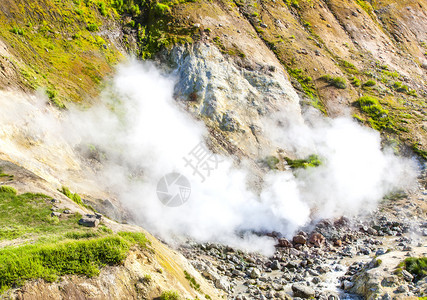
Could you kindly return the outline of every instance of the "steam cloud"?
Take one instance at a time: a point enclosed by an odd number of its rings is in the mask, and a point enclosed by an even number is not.
[[[111,85],[102,95],[102,103],[84,111],[74,108],[63,114],[60,119],[39,107],[37,111],[39,121],[29,126],[24,122],[28,115],[22,112],[11,119],[2,118],[3,126],[12,122],[17,126],[27,125],[32,131],[31,135],[36,136],[45,144],[61,136],[71,150],[79,145],[93,145],[105,155],[102,168],[98,170],[96,180],[118,196],[125,206],[131,209],[140,224],[150,231],[170,241],[185,235],[200,241],[220,242],[245,249],[272,254],[274,240],[252,234],[261,231],[278,231],[290,237],[299,228],[319,218],[355,214],[375,208],[378,200],[393,190],[410,186],[415,180],[416,172],[413,163],[409,160],[395,156],[392,152],[381,150],[380,137],[375,131],[360,126],[348,118],[328,119],[308,112],[306,125],[292,121],[293,116],[284,110],[265,121],[264,129],[278,146],[301,157],[315,153],[322,157],[324,163],[317,168],[303,169],[293,173],[289,171],[277,172],[272,171],[265,176],[262,191],[258,194],[247,187],[247,170],[234,167],[230,158],[217,156],[221,161],[204,182],[182,159],[208,136],[204,124],[189,117],[173,98],[174,78],[165,76],[150,64],[133,62],[119,67]],[[178,207],[167,207],[160,202],[156,194],[157,183],[166,173],[179,172],[191,181],[191,195],[189,201]],[[36,105],[28,104],[28,111]]]

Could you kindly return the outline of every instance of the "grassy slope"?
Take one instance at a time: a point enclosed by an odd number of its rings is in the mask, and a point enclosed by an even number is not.
[[[147,240],[142,233],[120,232],[116,234],[102,224],[97,228],[89,228],[78,225],[80,214],[62,214],[60,218],[51,216],[51,198],[45,195],[28,193],[17,195],[15,189],[5,186],[0,186],[0,244],[5,242],[12,241],[21,245],[0,248],[0,291],[23,284],[25,280],[40,278],[50,281],[56,280],[59,275],[74,274],[80,274],[88,276],[93,276],[99,274],[99,268],[105,265],[113,265],[121,263],[126,257],[131,246],[136,244],[143,248],[147,245]]]
[[[51,99],[60,102],[85,100],[89,97],[97,94],[97,87],[103,77],[112,71],[112,66],[123,57],[114,44],[108,37],[119,16],[108,0],[92,1],[77,1],[67,0],[63,1],[45,0],[26,1],[22,0],[12,1],[7,0],[2,2],[0,10],[0,36],[7,43],[9,49],[17,59],[12,63],[18,67],[23,85],[31,89],[46,88]]]

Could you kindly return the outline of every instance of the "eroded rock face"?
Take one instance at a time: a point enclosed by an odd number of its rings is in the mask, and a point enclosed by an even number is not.
[[[243,151],[250,155],[256,154],[260,144],[265,143],[263,135],[258,136],[256,132],[262,132],[262,124],[260,119],[276,111],[279,106],[285,106],[296,117],[296,121],[302,121],[298,96],[290,83],[286,74],[278,61],[273,58],[269,63],[223,55],[214,45],[201,42],[190,47],[176,46],[168,56],[175,70],[175,74],[178,79],[175,89],[175,94],[178,100],[187,101],[190,110],[198,117],[202,117],[210,128],[219,128],[222,132],[227,132]]]

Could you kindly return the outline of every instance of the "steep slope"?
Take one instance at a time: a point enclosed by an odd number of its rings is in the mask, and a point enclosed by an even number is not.
[[[0,179],[2,186],[7,185],[16,188],[19,194],[27,197],[17,207],[13,202],[5,203],[5,199],[15,197],[4,190],[0,191],[2,199],[2,210],[0,221],[2,227],[0,239],[0,255],[2,262],[2,273],[0,280],[0,289],[3,293],[1,299],[80,299],[89,297],[95,299],[141,299],[152,299],[166,292],[175,292],[184,297],[203,297],[207,295],[214,299],[219,299],[219,293],[198,274],[182,255],[170,249],[139,227],[130,225],[120,224],[103,217],[98,228],[90,228],[79,226],[76,221],[83,215],[93,213],[93,211],[74,202],[55,189],[47,182],[30,171],[6,161],[0,161],[1,175]],[[142,237],[143,241],[125,247],[124,257],[120,261],[110,262],[98,272],[93,273],[89,265],[80,270],[77,266],[87,259],[95,265],[88,257],[79,256],[76,262],[73,255],[60,254],[60,245],[65,245],[69,254],[78,243],[95,243],[112,238],[103,246],[99,246],[97,253],[112,258],[117,248],[108,248],[113,239],[127,236]],[[45,262],[45,270],[40,274],[32,270],[39,268],[35,261],[29,262],[14,255],[23,249],[26,256],[35,251],[44,251],[51,254],[49,261]],[[189,281],[186,272],[200,285],[196,290]],[[61,271],[51,271],[64,263],[69,266]],[[63,275],[61,281],[56,281],[56,275]],[[88,253],[91,249],[87,244],[84,251]],[[61,261],[60,255],[66,257],[68,261]],[[37,195],[45,199],[38,202]],[[50,215],[53,210],[58,216]],[[105,253],[102,247],[111,252]],[[32,280],[26,283],[25,279]]]

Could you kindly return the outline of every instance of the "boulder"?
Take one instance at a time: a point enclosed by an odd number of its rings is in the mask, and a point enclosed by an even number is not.
[[[274,260],[271,264],[270,268],[273,270],[280,270],[281,267],[279,262],[278,260]]]
[[[229,289],[230,285],[226,278],[224,277],[222,277],[218,279],[215,282],[215,287],[219,289],[221,289],[225,291],[227,291]]]
[[[278,245],[276,246],[280,247],[291,248],[292,246],[291,242],[288,240],[284,238],[280,238],[278,241]]]
[[[250,274],[250,276],[252,279],[256,279],[260,277],[261,275],[261,271],[257,268],[253,268]]]
[[[58,219],[61,215],[61,213],[53,211],[51,214],[51,217],[58,217]]]
[[[311,287],[300,284],[293,284],[292,287],[292,289],[294,297],[298,297],[307,299],[315,296],[315,290],[312,288]]]
[[[295,235],[293,239],[293,243],[299,245],[297,244],[304,245],[307,243],[307,238],[302,235]]]
[[[316,232],[312,234],[309,239],[309,243],[317,247],[321,247],[325,242],[325,237],[321,234]]]
[[[95,218],[91,218],[85,217],[86,218],[81,218],[78,222],[80,225],[88,227],[96,227],[98,226],[100,221],[99,220]]]

